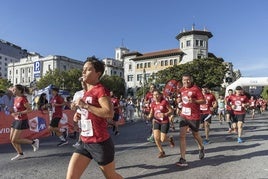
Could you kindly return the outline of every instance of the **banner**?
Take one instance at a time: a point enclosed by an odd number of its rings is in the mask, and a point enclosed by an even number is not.
[[[35,110],[37,111],[32,111],[26,115],[28,115],[28,120],[30,128],[26,130],[23,130],[22,135],[21,133],[21,138],[24,138],[33,139],[46,137],[51,135],[51,134],[48,128],[50,123],[50,117],[49,112],[44,113],[41,111]],[[0,144],[9,143],[10,143],[10,135],[11,125],[14,119],[11,115],[8,115],[3,112],[0,112]],[[59,127],[62,128],[66,128],[68,129],[68,133],[73,133],[73,118],[75,111],[69,110],[63,110],[63,116],[61,120],[60,119]]]

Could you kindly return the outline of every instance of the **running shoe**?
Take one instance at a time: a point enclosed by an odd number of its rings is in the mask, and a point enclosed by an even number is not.
[[[35,152],[39,150],[39,139],[35,139],[34,142],[34,144],[32,144],[33,150]]]
[[[116,131],[114,135],[116,136],[120,134],[119,131]]]
[[[158,156],[158,158],[162,158],[166,157],[164,150],[163,152],[160,152]]]
[[[186,167],[188,166],[188,164],[185,159],[181,158],[180,158],[179,162],[176,163],[177,166]]]
[[[58,147],[68,144],[68,141],[66,140],[64,141],[62,141],[58,144],[57,145]]]
[[[203,142],[204,145],[206,145],[210,143],[211,142],[207,139],[206,138]]]
[[[65,139],[67,139],[68,135],[68,128],[64,128],[64,131],[62,133]]]
[[[152,143],[156,142],[154,140],[154,136],[152,134],[151,136],[147,138],[147,142],[148,141]]]
[[[205,155],[204,150],[204,146],[203,148],[199,150],[199,158],[200,160],[204,158]]]
[[[72,145],[72,146],[76,148],[80,146],[82,144],[80,142],[76,142],[76,143]]]
[[[243,143],[243,140],[239,137],[238,136],[237,142],[239,143]]]
[[[228,131],[229,134],[232,133],[232,129],[230,127]]]
[[[24,155],[22,154],[18,154],[14,157],[10,159],[13,161],[14,160],[18,160],[24,158]]]
[[[173,137],[174,136],[170,136],[169,139],[169,143],[171,148],[172,146],[172,149],[175,145]]]

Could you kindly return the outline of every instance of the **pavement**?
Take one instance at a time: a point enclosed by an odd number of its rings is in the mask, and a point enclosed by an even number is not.
[[[160,159],[157,157],[158,151],[154,143],[150,143],[146,139],[149,135],[151,126],[145,124],[144,120],[137,120],[134,122],[126,122],[124,126],[120,126],[120,135],[114,136],[110,128],[111,135],[115,145],[116,152],[115,157],[116,169],[124,178],[133,179],[145,178],[148,179],[228,179],[261,179],[268,178],[268,112],[266,111],[263,115],[258,114],[253,121],[247,116],[244,128],[243,137],[244,143],[237,143],[237,134],[227,134],[227,123],[220,124],[216,117],[213,118],[211,128],[210,137],[211,143],[205,146],[205,157],[202,161],[198,159],[198,151],[197,146],[191,134],[187,134],[187,150],[186,159],[189,165],[188,167],[179,167],[174,164],[180,159],[179,150],[179,130],[178,123],[175,124],[176,130],[171,132],[175,140],[175,148],[170,148],[167,142],[164,147],[167,157]],[[30,145],[22,145],[26,158],[18,161],[12,161],[9,159],[16,155],[14,150],[10,144],[0,145],[0,178],[7,179],[19,178],[34,179],[57,179],[65,178],[68,165],[71,156],[74,149],[71,144],[76,142],[70,138],[70,144],[62,147],[56,147],[58,140],[55,136],[40,139],[40,150],[34,153]],[[82,178],[100,179],[104,178],[96,163],[92,161],[83,174]],[[204,131],[201,130],[199,134],[204,135]]]

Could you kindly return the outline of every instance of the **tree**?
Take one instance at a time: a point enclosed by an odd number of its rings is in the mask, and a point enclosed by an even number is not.
[[[262,98],[268,100],[268,86],[265,86],[263,89],[262,94],[261,92],[261,96],[264,97]]]
[[[125,83],[124,79],[118,76],[112,76],[104,75],[101,79],[101,83],[108,89],[111,91],[113,91],[115,95],[116,96],[118,97],[122,95],[123,97],[125,93]]]
[[[8,88],[12,86],[12,83],[6,79],[2,78],[0,78],[0,90],[6,91]]]
[[[60,71],[57,69],[53,70],[55,71],[50,71],[46,73],[46,75],[41,78],[37,83],[38,90],[46,87],[51,84],[52,84],[62,89],[69,91],[72,96],[76,91],[81,90],[81,84],[79,80],[78,80],[80,76],[81,78],[82,71],[79,69],[73,69],[66,71]]]
[[[222,83],[226,72],[226,68],[221,59],[209,58],[205,58],[207,59],[196,59],[192,61],[185,64],[174,66],[158,72],[156,75],[155,79],[157,84],[165,83],[171,79],[181,80],[183,73],[187,73],[192,75],[196,84],[196,85],[201,86],[205,85],[211,88],[217,87],[221,86]]]

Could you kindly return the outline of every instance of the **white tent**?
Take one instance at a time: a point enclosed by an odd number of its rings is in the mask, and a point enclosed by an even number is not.
[[[226,90],[225,95],[228,95],[228,90],[231,89],[236,90],[234,89],[238,86],[244,87],[245,86],[268,86],[268,77],[240,77],[240,78],[228,86],[227,86]]]

